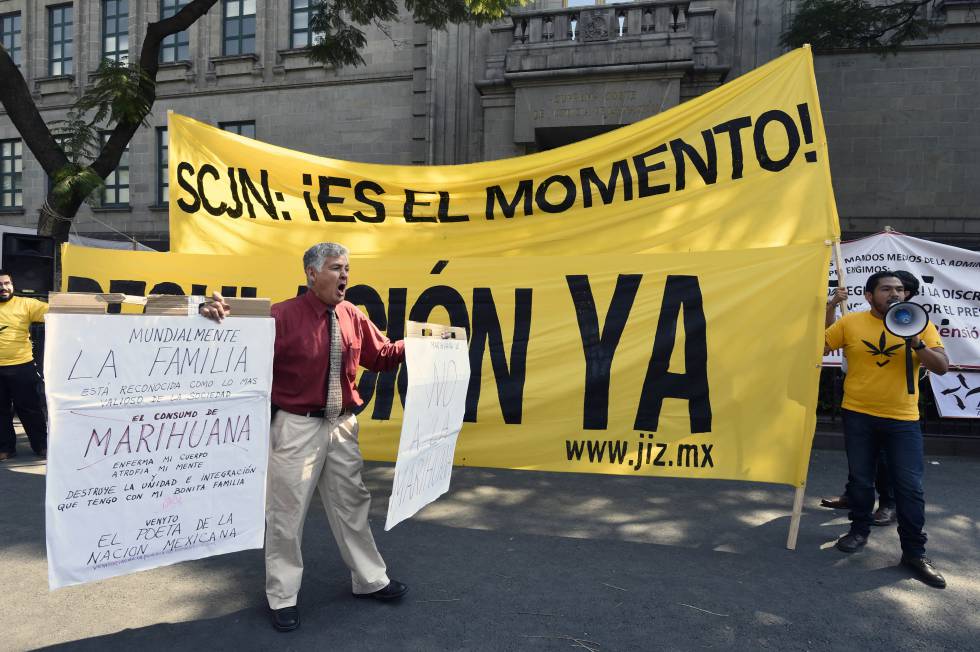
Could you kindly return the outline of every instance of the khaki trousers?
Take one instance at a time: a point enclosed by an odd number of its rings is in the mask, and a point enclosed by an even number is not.
[[[358,444],[358,424],[355,415],[346,413],[334,420],[304,417],[279,410],[272,421],[270,435],[271,443],[267,487],[265,554],[266,568],[266,594],[271,609],[278,609],[295,605],[302,581],[303,565],[301,546],[304,524],[314,489],[318,487],[332,532],[344,561],[350,570],[353,593],[370,593],[389,584],[385,565],[376,547],[368,520],[371,495],[363,484],[361,473],[363,461]]]

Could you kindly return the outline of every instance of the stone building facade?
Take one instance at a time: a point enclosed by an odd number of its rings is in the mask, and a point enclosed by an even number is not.
[[[219,0],[209,13],[165,47],[150,126],[139,130],[120,170],[110,177],[100,207],[83,206],[74,228],[82,234],[135,239],[160,249],[167,249],[166,118],[168,109],[288,148],[348,160],[400,164],[455,164],[513,156],[566,144],[653,115],[703,93],[782,54],[778,39],[792,15],[794,0],[660,0],[629,2],[565,0],[536,0],[488,26],[460,25],[437,31],[413,24],[408,14],[386,26],[369,28],[364,66],[337,68],[309,63],[302,49],[309,39],[307,0]],[[845,237],[875,232],[887,225],[904,232],[972,248],[980,248],[980,66],[980,0],[939,0],[927,9],[934,29],[927,38],[888,56],[849,51],[818,53],[815,66],[830,146],[832,172]],[[181,0],[0,0],[0,39],[17,60],[46,121],[63,118],[104,56],[137,58],[147,23],[174,9]],[[0,224],[33,225],[49,181],[0,109]]]

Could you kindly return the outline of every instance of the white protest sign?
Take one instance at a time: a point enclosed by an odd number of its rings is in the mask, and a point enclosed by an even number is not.
[[[470,374],[468,348],[463,329],[407,322],[405,345],[408,382],[395,474],[385,527],[387,531],[448,491],[456,443],[462,425]],[[441,339],[442,331],[450,332],[456,339]]]
[[[263,545],[265,481],[268,451],[274,322],[267,318],[227,318],[220,324],[198,317],[162,317],[127,315],[47,314],[46,323],[45,373],[49,418],[46,518],[49,585],[52,589]]]
[[[951,371],[941,377],[930,373],[930,381],[938,410],[941,417],[954,418],[980,418],[980,372],[960,371]]]
[[[920,279],[919,295],[911,300],[923,306],[936,326],[952,365],[967,368],[980,368],[980,253],[916,238],[893,232],[887,232],[841,244],[848,298],[848,311],[861,311],[870,309],[864,298],[864,283],[875,272],[885,270],[906,270]],[[834,265],[832,260],[829,278],[834,286],[837,279]],[[827,365],[839,364],[839,355],[836,359],[828,357],[824,359]]]

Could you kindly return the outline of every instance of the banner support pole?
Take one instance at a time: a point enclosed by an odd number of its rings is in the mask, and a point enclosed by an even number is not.
[[[833,253],[834,257],[838,287],[844,287],[846,290],[846,282],[844,270],[844,264],[839,239],[835,239],[832,244]],[[847,299],[840,304],[840,307],[842,316],[848,314]]]
[[[788,536],[786,546],[788,550],[795,550],[801,519],[803,502],[805,491],[805,483],[796,488],[794,498]]]
[[[802,513],[802,509],[806,486],[805,482],[795,490],[790,523],[786,546],[790,550],[795,550],[797,542]],[[831,244],[834,258],[838,287],[845,287],[844,265],[839,239],[834,239]],[[846,300],[840,304],[842,316],[848,314],[847,302]]]

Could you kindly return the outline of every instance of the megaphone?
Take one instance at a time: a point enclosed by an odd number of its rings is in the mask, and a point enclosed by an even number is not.
[[[921,333],[929,323],[928,315],[922,306],[913,302],[898,302],[890,306],[884,317],[885,328],[891,333],[899,337],[909,339]]]
[[[905,351],[907,390],[910,395],[915,393],[914,378],[914,372],[912,362],[912,354],[911,339],[924,331],[929,322],[928,314],[921,305],[911,302],[898,302],[890,306],[884,316],[884,326],[892,334],[905,339]]]

